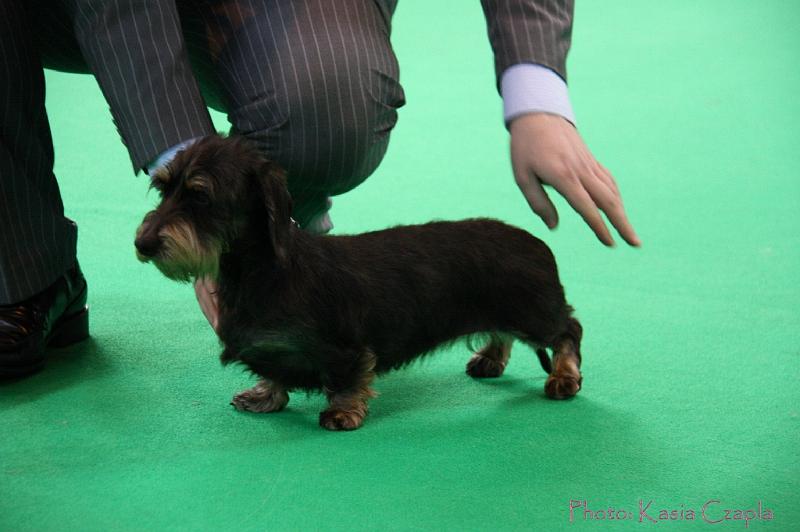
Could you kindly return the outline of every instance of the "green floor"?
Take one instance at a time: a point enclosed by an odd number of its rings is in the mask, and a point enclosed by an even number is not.
[[[92,340],[54,355],[44,374],[0,388],[0,530],[464,530],[653,528],[743,530],[745,522],[703,523],[700,508],[709,501],[708,520],[723,518],[723,509],[771,509],[775,519],[748,522],[751,530],[800,530],[800,311],[800,4],[793,1],[578,1],[570,68],[571,94],[583,135],[598,158],[615,173],[644,248],[605,250],[561,200],[562,225],[552,234],[528,210],[511,177],[489,49],[478,1],[400,2],[393,34],[408,99],[383,166],[365,185],[334,203],[336,233],[355,232],[397,224],[488,215],[525,227],[546,240],[556,253],[569,298],[585,326],[584,388],[574,401],[553,403],[543,396],[544,376],[530,351],[517,350],[503,379],[475,382],[462,372],[469,353],[461,346],[380,380],[367,424],[354,433],[328,433],[316,425],[323,398],[293,395],[287,411],[272,416],[236,413],[227,401],[253,380],[238,368],[219,366],[217,343],[187,286],[174,284],[135,260],[131,236],[153,197],[144,178],[135,178],[93,79],[48,72],[48,103],[57,153],[56,167],[68,214],[80,223],[79,256],[90,283]],[[569,516],[569,500],[586,500],[590,510],[629,511],[634,519],[611,523]],[[657,518],[660,509],[696,511],[696,521],[639,522],[639,505],[652,501],[647,514]]]

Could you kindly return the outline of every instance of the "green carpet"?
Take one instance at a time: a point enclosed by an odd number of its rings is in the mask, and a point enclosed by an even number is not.
[[[0,530],[604,530],[608,528],[740,530],[745,521],[723,522],[719,528],[701,520],[701,507],[709,501],[708,520],[724,518],[723,509],[771,509],[774,519],[749,521],[751,530],[800,530],[800,347],[800,179],[800,4],[793,1],[578,1],[570,72],[571,94],[582,133],[597,157],[615,174],[644,248],[605,249],[560,198],[561,227],[552,234],[531,214],[513,182],[482,13],[477,1],[400,2],[393,35],[408,99],[383,165],[362,187],[334,202],[336,233],[357,232],[402,223],[489,215],[529,229],[552,245],[568,295],[584,325],[584,389],[572,402],[552,402],[543,396],[544,376],[530,350],[516,349],[505,377],[478,383],[463,374],[469,354],[463,345],[379,380],[370,416],[361,431],[333,434],[316,426],[323,397],[293,394],[287,411],[272,415],[238,414],[228,403],[233,393],[254,382],[237,367],[222,368],[217,360],[219,348],[188,287],[167,281],[152,267],[135,261],[132,233],[154,199],[144,178],[135,178],[96,83],[89,77],[48,72],[48,106],[55,140],[56,166],[68,214],[80,224],[79,257],[89,281],[93,339],[53,355],[45,373],[0,388]],[[570,499],[585,501],[591,511],[629,511],[632,519],[610,522],[569,510]],[[640,522],[639,501],[655,519],[661,509],[696,512],[695,521]],[[226,130],[225,117],[214,115],[219,129]]]

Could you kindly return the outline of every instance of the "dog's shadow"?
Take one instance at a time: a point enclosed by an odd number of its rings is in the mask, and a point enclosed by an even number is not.
[[[641,422],[627,413],[625,408],[607,404],[595,399],[590,390],[581,390],[575,397],[564,400],[554,400],[547,397],[543,388],[548,376],[530,364],[527,368],[519,368],[498,378],[474,379],[454,368],[453,374],[437,372],[390,376],[382,386],[378,383],[381,396],[371,402],[370,412],[361,430],[374,431],[379,436],[388,432],[395,433],[400,429],[407,438],[420,438],[430,441],[462,434],[466,438],[480,437],[488,432],[503,434],[534,434],[547,433],[549,438],[533,445],[548,453],[547,446],[557,442],[568,447],[575,445],[575,441],[590,441],[598,447],[625,449],[634,454],[644,448],[651,449],[655,456],[658,443],[644,430]],[[575,462],[590,468],[597,456],[593,451],[577,458]]]
[[[440,373],[424,373],[413,375],[392,375],[376,385],[380,397],[371,402],[370,419],[378,419],[391,417],[393,413],[421,412],[427,410],[440,410],[445,403],[449,408],[463,406],[480,406],[481,399],[486,395],[502,394],[515,403],[533,404],[546,399],[543,389],[546,376],[529,376],[505,375],[498,378],[475,379],[470,377],[462,370],[454,368],[452,374]]]

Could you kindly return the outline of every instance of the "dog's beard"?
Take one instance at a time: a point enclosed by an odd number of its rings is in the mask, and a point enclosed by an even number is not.
[[[188,282],[199,277],[206,277],[216,281],[219,271],[220,243],[216,241],[202,243],[194,229],[188,224],[181,222],[162,227],[159,231],[159,236],[163,241],[157,255],[151,258],[143,257],[138,253],[139,260],[150,261],[168,278],[180,282]]]

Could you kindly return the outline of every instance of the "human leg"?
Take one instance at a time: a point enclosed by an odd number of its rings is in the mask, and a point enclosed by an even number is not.
[[[405,102],[397,62],[389,40],[388,11],[381,9],[379,3],[348,0],[333,3],[321,0],[259,2],[254,0],[237,0],[196,7],[193,15],[201,22],[195,28],[204,33],[215,78],[213,83],[232,125],[232,132],[254,139],[269,156],[287,170],[294,206],[294,217],[304,226],[328,207],[328,196],[344,193],[364,181],[377,167],[386,152],[390,133],[397,120],[397,109]]]

